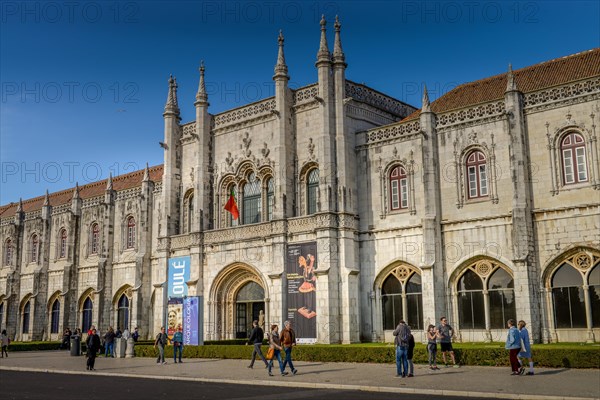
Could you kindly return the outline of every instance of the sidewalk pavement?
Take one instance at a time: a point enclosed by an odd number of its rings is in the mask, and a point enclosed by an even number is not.
[[[378,364],[294,362],[298,375],[279,376],[276,361],[273,370],[274,376],[270,378],[261,360],[256,361],[253,369],[247,368],[249,360],[195,359],[184,359],[182,364],[174,364],[172,359],[167,359],[167,365],[156,364],[155,358],[140,358],[118,359],[98,357],[96,361],[96,371],[90,372],[85,369],[85,356],[73,357],[66,351],[45,351],[41,352],[9,352],[9,358],[0,359],[0,370],[8,370],[73,374],[89,374],[143,378],[274,386],[285,386],[305,388],[355,390],[396,393],[411,393],[468,397],[489,397],[493,398],[550,400],[559,399],[600,399],[600,369],[593,370],[536,368],[534,376],[511,376],[509,367],[479,367],[463,366],[459,368],[442,368],[438,371],[430,371],[426,365],[415,365],[415,377],[401,378],[395,376],[395,364]]]

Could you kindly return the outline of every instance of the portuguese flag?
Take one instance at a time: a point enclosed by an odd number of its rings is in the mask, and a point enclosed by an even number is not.
[[[239,217],[239,211],[236,203],[235,194],[235,193],[232,187],[229,198],[224,208],[227,211],[231,213],[234,220],[237,220]]]

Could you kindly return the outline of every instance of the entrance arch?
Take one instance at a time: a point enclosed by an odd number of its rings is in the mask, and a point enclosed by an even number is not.
[[[208,335],[216,340],[240,338],[246,338],[253,319],[259,319],[260,311],[263,310],[266,319],[268,311],[265,305],[268,298],[265,281],[257,270],[249,265],[241,263],[235,263],[223,269],[214,280],[210,293],[209,304],[211,324],[212,328]]]

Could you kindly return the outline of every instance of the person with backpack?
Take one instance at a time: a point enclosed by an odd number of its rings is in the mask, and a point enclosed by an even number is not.
[[[165,332],[165,327],[163,326],[162,325],[160,333],[157,334],[154,345],[154,349],[158,347],[159,355],[158,353],[157,364],[167,364],[164,357],[164,349],[166,345],[168,340],[168,336]]]
[[[395,336],[396,356],[397,377],[406,377],[408,374],[408,363],[407,358],[409,342],[409,338],[411,333],[410,329],[404,320],[400,320],[398,325],[394,331],[392,336]]]

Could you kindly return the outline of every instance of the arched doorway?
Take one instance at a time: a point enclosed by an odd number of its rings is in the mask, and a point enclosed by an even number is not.
[[[236,338],[247,338],[249,334],[249,330],[251,326],[252,321],[259,320],[260,311],[264,311],[265,306],[264,297],[264,289],[254,281],[252,281],[245,284],[238,292],[236,298]]]
[[[253,320],[258,320],[262,310],[264,314],[264,320],[267,321],[268,311],[265,300],[269,297],[266,292],[266,285],[260,274],[252,267],[246,264],[237,263],[224,268],[213,281],[209,301],[209,326],[207,334],[209,340],[216,340],[240,338],[247,338]]]

